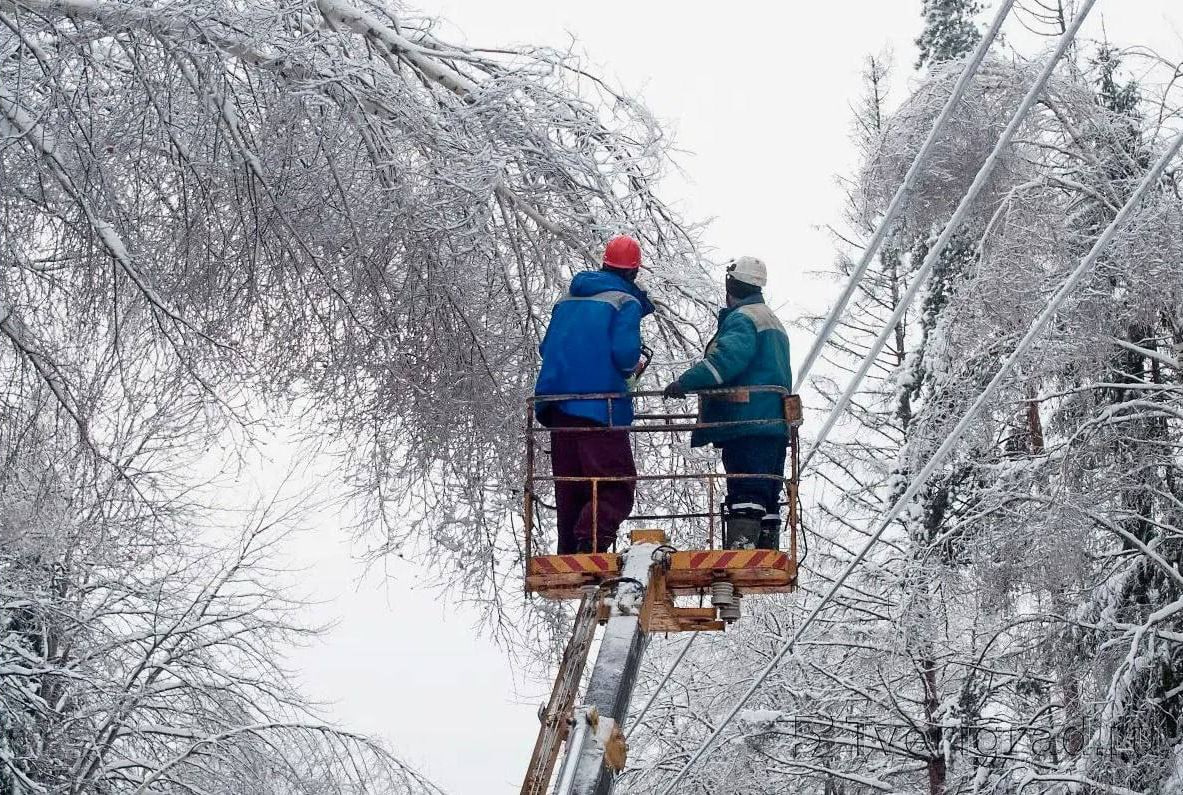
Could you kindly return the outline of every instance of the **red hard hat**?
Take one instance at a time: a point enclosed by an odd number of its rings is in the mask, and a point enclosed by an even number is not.
[[[641,262],[641,250],[637,241],[628,235],[621,235],[612,238],[606,245],[603,257],[603,264],[614,268],[627,269],[639,269]]]

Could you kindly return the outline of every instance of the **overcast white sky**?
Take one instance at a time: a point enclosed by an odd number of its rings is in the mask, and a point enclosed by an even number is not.
[[[706,236],[717,260],[744,253],[764,257],[772,271],[772,292],[789,322],[801,306],[824,307],[830,288],[804,276],[835,256],[829,237],[818,227],[839,221],[842,196],[834,177],[850,171],[854,157],[848,141],[850,106],[860,90],[859,76],[866,56],[892,50],[898,69],[896,84],[901,92],[912,75],[921,0],[836,0],[774,3],[748,0],[714,3],[659,0],[497,0],[412,0],[418,8],[446,19],[449,37],[487,46],[521,43],[567,46],[573,37],[599,73],[641,97],[676,136],[684,175],[672,174],[661,193],[692,219],[715,218]],[[415,567],[399,561],[365,581],[340,528],[326,515],[324,523],[293,546],[294,557],[310,566],[306,585],[323,603],[314,610],[315,619],[339,621],[323,642],[300,652],[293,661],[313,694],[331,703],[331,714],[349,726],[385,737],[398,752],[455,795],[517,792],[537,728],[536,704],[544,699],[550,683],[516,679],[508,663],[493,646],[474,635],[475,614],[417,586]],[[1094,38],[1104,29],[1115,44],[1148,44],[1176,62],[1183,60],[1183,10],[1177,0],[1101,0],[1087,31]],[[1010,40],[1020,46],[1031,38],[1015,29]],[[794,338],[796,356],[802,356],[808,341]],[[275,449],[277,465],[290,451]]]

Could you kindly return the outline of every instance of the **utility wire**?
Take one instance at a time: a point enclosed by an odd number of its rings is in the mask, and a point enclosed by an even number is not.
[[[1056,49],[1025,96],[993,149],[977,173],[974,180],[947,223],[937,241],[929,251],[921,267],[914,275],[907,289],[845,390],[827,416],[820,431],[802,460],[801,469],[807,468],[814,455],[822,446],[836,423],[847,408],[866,375],[874,364],[902,318],[961,225],[964,218],[985,187],[1002,155],[1010,145],[1030,110],[1038,100],[1057,65],[1071,45],[1077,33],[1097,0],[1085,0],[1080,11],[1069,27],[1059,39]]]
[[[1018,360],[1041,334],[1069,295],[1092,269],[1099,256],[1137,208],[1148,191],[1158,182],[1166,168],[1183,147],[1183,132],[1174,139],[1168,150],[1145,176],[1137,188],[1087,254],[1057,290],[1045,308],[1030,325],[1027,331],[986,387],[921,470],[912,480],[910,486],[883,517],[866,543],[790,638],[761,672],[749,688],[711,735],[699,748],[661,795],[670,795],[689,770],[710,748],[726,726],[737,714],[786,655],[791,652],[802,635],[879,540],[889,525],[896,520],[905,507],[917,494],[934,471],[944,460],[983,408],[993,397]]]
[[[832,334],[858,286],[891,230],[895,221],[911,198],[911,194],[927,160],[946,125],[978,70],[1016,0],[1005,0],[1000,6],[989,29],[972,54],[956,83],[949,98],[934,122],[933,126],[900,185],[895,192],[881,220],[838,300],[831,309],[798,371],[797,382],[799,391]]]
[[[671,665],[638,714],[633,720],[633,726],[639,726],[665,684],[686,655],[699,633],[696,631],[691,633],[688,639]]]
[[[831,309],[821,329],[798,372],[796,379],[798,385],[803,384],[820,353],[831,336],[854,293],[897,218],[909,201],[916,183],[941,134],[979,69],[1000,31],[1016,0],[1005,0],[1000,6],[989,28],[966,63],[945,104],[935,120],[927,138],[916,155],[904,179],[893,196],[884,215],[838,300]],[[685,656],[698,633],[694,632],[660,681],[634,721],[634,725],[638,725]]]
[[[1183,145],[1183,134],[1180,134],[1164,155],[1145,176],[1137,188],[1084,258],[1056,292],[1049,303],[1032,324],[990,382],[903,493],[882,518],[868,540],[789,639],[769,662],[708,738],[695,752],[663,791],[661,795],[671,795],[692,767],[708,752],[725,729],[783,659],[791,652],[802,635],[841,588],[905,507],[919,492],[933,472],[944,460],[988,401],[992,398],[1017,361],[1029,348],[1083,277],[1089,272],[1102,251],[1122,227]],[[1097,0],[1086,0],[1080,12],[1062,36],[1053,56],[1007,129],[1012,134],[1042,88]],[[871,361],[879,352],[874,350],[864,361]],[[993,156],[982,168],[992,168]],[[860,380],[867,370],[862,368],[856,379]],[[945,232],[954,227],[955,214]],[[958,211],[968,204],[964,200]],[[941,237],[947,243],[947,234]]]

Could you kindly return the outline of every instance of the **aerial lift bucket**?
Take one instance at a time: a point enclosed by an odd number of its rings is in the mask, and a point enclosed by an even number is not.
[[[546,795],[562,743],[567,742],[567,755],[557,777],[556,795],[608,795],[616,774],[623,769],[627,752],[622,727],[647,641],[654,632],[720,631],[739,617],[742,596],[790,592],[796,588],[799,520],[799,427],[803,421],[800,398],[776,387],[749,387],[753,390],[775,390],[782,394],[790,441],[790,477],[782,479],[787,497],[789,549],[716,549],[713,506],[716,480],[752,474],[638,475],[628,480],[654,481],[696,478],[707,480],[711,506],[707,513],[633,516],[644,520],[710,518],[708,549],[675,550],[663,530],[635,530],[630,534],[631,546],[624,554],[613,552],[563,555],[534,555],[536,482],[562,480],[536,476],[535,439],[540,428],[535,427],[533,400],[528,407],[525,505],[526,591],[550,599],[580,599],[573,630],[548,703],[539,715],[542,724],[521,794]],[[682,432],[708,426],[692,414],[639,414],[629,432]],[[601,623],[607,627],[582,707],[574,705],[596,627]],[[677,597],[698,596],[700,603],[709,597],[710,606],[679,606]],[[591,478],[594,502],[598,483],[612,478]],[[655,396],[661,393],[634,393],[634,397]],[[582,399],[620,395],[583,395]]]

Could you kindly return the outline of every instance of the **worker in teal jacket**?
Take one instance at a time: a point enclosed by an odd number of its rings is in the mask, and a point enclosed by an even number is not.
[[[753,257],[741,257],[727,263],[726,290],[728,306],[719,312],[717,332],[706,348],[704,358],[664,388],[666,398],[680,398],[693,391],[736,388],[724,395],[703,395],[700,399],[700,420],[703,424],[722,423],[726,425],[697,429],[692,435],[691,446],[713,444],[720,449],[725,472],[731,474],[777,476],[773,477],[728,478],[725,505],[724,541],[726,548],[779,548],[780,504],[789,434],[781,391],[753,391],[744,387],[771,386],[792,390],[789,338],[782,324],[764,301],[762,290],[768,280],[765,263]]]

